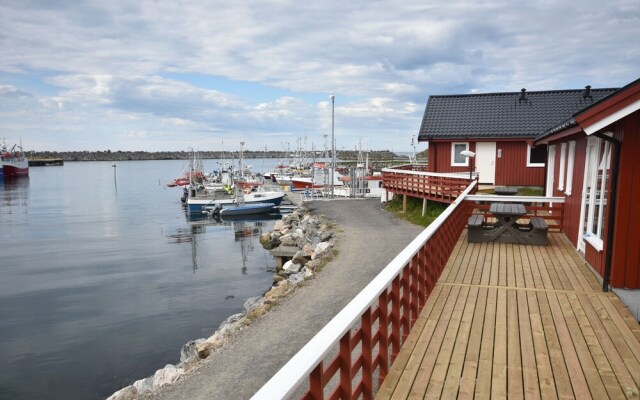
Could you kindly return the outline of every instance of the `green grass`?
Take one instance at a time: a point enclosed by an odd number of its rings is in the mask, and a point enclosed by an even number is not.
[[[517,195],[520,196],[544,196],[544,189],[541,187],[518,187],[518,190]]]
[[[402,195],[397,195],[387,205],[386,209],[394,214],[399,218],[406,220],[414,224],[426,227],[442,213],[449,205],[433,201],[428,201],[426,212],[424,218],[422,215],[422,208],[423,200],[418,198],[407,197],[407,211],[403,213],[402,210]]]

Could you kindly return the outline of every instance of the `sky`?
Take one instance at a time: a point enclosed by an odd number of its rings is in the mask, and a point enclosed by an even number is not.
[[[21,141],[25,150],[48,151],[122,151],[239,150],[242,142],[247,150],[322,149],[330,144],[333,126],[337,149],[411,151],[429,95],[569,89],[620,87],[640,77],[640,2],[636,0],[580,1],[506,1],[354,0],[293,1],[69,0],[0,0],[0,134],[9,145]]]

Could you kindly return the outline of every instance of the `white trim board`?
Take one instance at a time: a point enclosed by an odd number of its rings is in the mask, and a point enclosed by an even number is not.
[[[640,99],[614,113],[590,125],[583,128],[584,132],[588,135],[590,135],[610,125],[632,113],[640,109]]]

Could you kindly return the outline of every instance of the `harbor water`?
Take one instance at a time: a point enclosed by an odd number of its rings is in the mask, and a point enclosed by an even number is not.
[[[186,164],[183,160],[165,161],[91,162],[68,162],[63,166],[30,168],[30,178],[0,182],[0,399],[101,399],[136,380],[152,375],[159,368],[179,362],[181,345],[192,339],[209,336],[227,316],[241,311],[245,299],[263,294],[270,286],[276,261],[259,244],[259,234],[271,230],[274,220],[257,219],[220,222],[208,220],[190,221],[181,205],[182,188],[167,188],[164,183],[181,175]],[[267,169],[277,164],[277,160],[251,160]],[[215,160],[204,160],[205,172],[217,168]]]

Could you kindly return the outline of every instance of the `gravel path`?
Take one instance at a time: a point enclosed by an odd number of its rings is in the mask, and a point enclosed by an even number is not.
[[[155,394],[154,399],[248,399],[267,381],[336,314],[382,270],[423,229],[398,219],[390,213],[382,210],[378,199],[368,200],[339,200],[314,202],[312,208],[338,223],[338,256],[327,265],[316,277],[300,287],[264,316],[236,335],[223,347],[206,360],[203,366]]]

